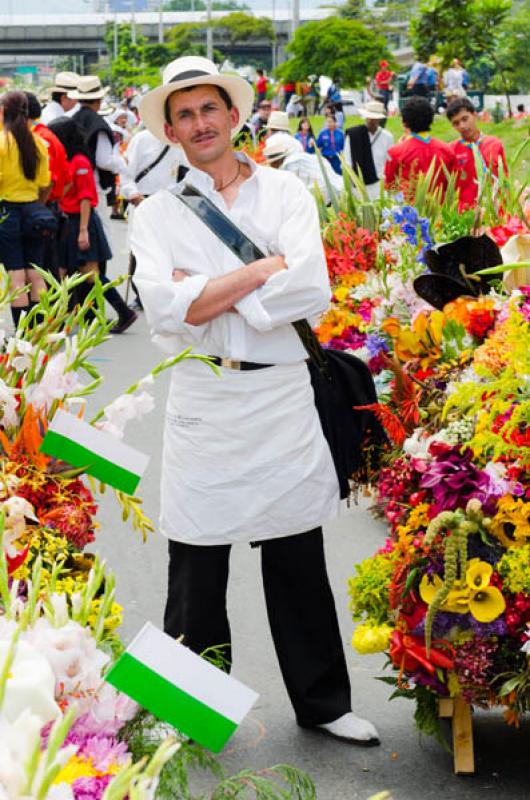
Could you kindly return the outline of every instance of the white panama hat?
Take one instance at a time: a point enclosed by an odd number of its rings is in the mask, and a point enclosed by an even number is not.
[[[238,109],[240,117],[238,124],[231,130],[234,137],[241,129],[252,112],[254,100],[254,90],[248,82],[237,76],[220,74],[214,63],[207,58],[196,56],[185,56],[172,61],[163,71],[163,85],[147,93],[141,100],[139,104],[139,114],[145,126],[156,138],[165,143],[175,145],[172,141],[166,137],[164,129],[165,121],[165,107],[166,99],[175,92],[185,88],[203,85],[211,85],[223,88],[231,98],[234,107]]]
[[[68,92],[68,98],[71,99],[81,101],[85,100],[88,101],[101,99],[109,92],[109,87],[102,87],[99,77],[95,76],[83,76],[78,79],[77,88]]]
[[[284,111],[280,111],[276,110],[271,112],[266,126],[268,130],[283,131],[290,132],[289,119],[289,115]]]
[[[293,135],[280,131],[269,136],[266,140],[265,146],[263,150],[263,155],[268,163],[273,163],[290,155],[297,152],[303,152],[303,148],[299,141],[295,139]]]
[[[370,101],[364,105],[359,108],[359,113],[362,118],[367,119],[373,119],[378,120],[386,118],[386,113],[384,104],[378,101]]]
[[[78,74],[73,72],[66,71],[55,74],[54,85],[46,90],[48,94],[59,92],[60,93],[67,93],[77,88],[80,78]]]

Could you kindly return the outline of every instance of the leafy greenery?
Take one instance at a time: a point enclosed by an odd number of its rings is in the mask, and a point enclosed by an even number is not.
[[[447,67],[456,55],[467,65],[474,85],[484,90],[501,91],[506,95],[509,108],[509,92],[526,91],[530,84],[530,56],[525,33],[530,23],[530,11],[527,4],[517,5],[510,0],[421,0],[418,13],[412,20],[410,26],[411,41],[419,56],[424,60],[436,53],[441,57],[443,66]]]
[[[325,74],[337,79],[345,86],[363,86],[366,81],[366,76],[373,73],[377,68],[379,60],[390,56],[385,38],[367,27],[357,20],[332,16],[322,20],[306,23],[298,28],[287,49],[290,58],[278,67],[277,72],[281,79],[291,81],[304,80],[311,74]]]
[[[241,11],[237,11],[219,18],[215,22],[215,27],[226,32],[231,43],[235,43],[239,41],[247,41],[251,38],[272,41],[275,35],[272,21],[268,18],[256,17],[245,13]]]
[[[257,800],[316,800],[316,791],[313,782],[306,773],[288,765],[278,765],[259,772],[247,769],[228,777],[216,758],[199,745],[180,736],[181,747],[166,764],[162,770],[156,796],[160,800],[232,800],[241,799],[253,796]],[[158,720],[146,711],[140,711],[120,732],[120,738],[126,742],[135,762],[146,756],[151,756],[169,735],[174,735],[174,729]],[[219,782],[211,793],[196,795],[190,787],[190,773],[197,769],[208,770]]]

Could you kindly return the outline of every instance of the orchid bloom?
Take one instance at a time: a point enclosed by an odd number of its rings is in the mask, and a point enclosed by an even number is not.
[[[491,622],[503,613],[506,607],[503,595],[496,587],[489,585],[494,570],[488,563],[477,558],[469,560],[464,581],[456,581],[448,596],[441,605],[441,610],[454,613],[463,614],[470,613],[478,622],[485,623]],[[419,591],[422,600],[428,604],[432,602],[443,585],[442,579],[437,575],[432,576],[424,575],[420,583]]]

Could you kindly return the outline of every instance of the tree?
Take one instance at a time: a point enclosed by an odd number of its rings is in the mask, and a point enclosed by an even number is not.
[[[291,58],[279,66],[277,71],[280,78],[285,81],[305,80],[311,74],[319,75],[324,74],[337,79],[345,86],[364,86],[367,75],[374,73],[381,58],[391,58],[384,36],[374,32],[356,20],[332,16],[323,20],[306,23],[298,28],[287,50]]]
[[[508,109],[511,116],[510,89],[510,82],[507,70],[506,55],[502,56],[498,49],[506,30],[505,25],[512,9],[512,0],[423,0],[420,4],[418,14],[411,22],[410,29],[411,41],[419,57],[425,59],[436,52],[441,56],[443,65],[447,66],[453,58],[457,57],[470,65],[485,57],[493,64],[497,78],[507,98]]]
[[[246,41],[250,39],[265,39],[272,42],[275,36],[273,24],[271,20],[267,18],[255,17],[240,11],[237,11],[224,16],[214,21],[215,27],[226,31],[231,43],[235,43],[239,41]]]

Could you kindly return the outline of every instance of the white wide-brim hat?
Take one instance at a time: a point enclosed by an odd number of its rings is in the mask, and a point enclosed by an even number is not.
[[[290,132],[289,117],[287,113],[283,111],[278,111],[276,110],[271,112],[266,126],[268,130],[272,130]]]
[[[97,76],[83,76],[78,79],[77,88],[72,91],[69,91],[67,96],[70,99],[81,101],[85,100],[86,101],[101,99],[108,93],[110,87],[102,87],[100,80]]]
[[[367,119],[374,119],[378,120],[382,119],[386,119],[386,113],[384,104],[378,101],[370,101],[364,105],[359,108],[359,113],[362,118]]]
[[[61,93],[67,93],[77,88],[81,76],[73,72],[65,71],[57,73],[54,79],[54,85],[46,91],[50,94],[58,92]]]
[[[165,104],[168,97],[175,92],[185,88],[203,85],[211,85],[223,88],[231,98],[233,105],[239,112],[239,122],[231,131],[233,137],[239,132],[252,112],[254,100],[254,90],[248,82],[237,76],[221,74],[213,62],[203,57],[195,56],[186,56],[174,60],[164,69],[162,86],[147,93],[140,101],[138,110],[145,127],[157,138],[161,141],[168,144],[175,144],[165,135]]]
[[[294,153],[303,152],[303,148],[300,142],[294,138],[291,134],[284,132],[279,132],[270,135],[266,140],[265,146],[263,150],[263,155],[268,163],[273,163]]]

